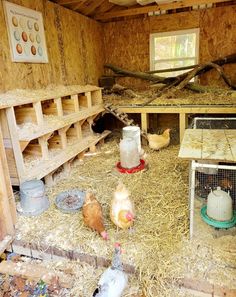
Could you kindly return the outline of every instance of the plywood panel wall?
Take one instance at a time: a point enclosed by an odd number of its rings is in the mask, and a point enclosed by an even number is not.
[[[236,53],[236,6],[227,7],[217,8],[210,10],[202,11],[200,15],[200,37],[201,35],[200,44],[200,61],[205,62],[211,60],[217,59],[231,54]],[[222,80],[219,75],[216,71],[212,71],[201,77],[202,83],[208,85],[213,85],[226,86]],[[225,65],[224,68],[226,73],[232,80],[232,81],[236,82],[236,64],[229,65]]]
[[[195,28],[200,28],[200,63],[215,59],[236,52],[235,48],[236,36],[236,17],[235,19],[236,6],[228,6],[203,10],[183,12],[174,14],[149,17],[116,21],[103,24],[104,36],[104,45],[106,49],[106,54],[105,61],[127,69],[145,71],[149,70],[149,39],[150,33],[154,33],[181,30]],[[214,85],[225,85],[213,71],[203,77],[202,83]],[[122,84],[139,88],[143,88],[146,84],[142,81],[130,78],[125,79],[123,78],[118,80]],[[236,80],[236,65],[225,66],[226,72]]]
[[[100,24],[94,21],[46,0],[15,0],[9,1],[23,6],[40,11],[43,15],[48,54],[49,60],[49,64],[13,63],[11,59],[3,8],[1,0],[0,7],[0,69],[0,91],[5,91],[17,88],[39,88],[47,86],[50,84],[62,84],[66,85],[73,84],[96,84],[103,71],[102,29]]]

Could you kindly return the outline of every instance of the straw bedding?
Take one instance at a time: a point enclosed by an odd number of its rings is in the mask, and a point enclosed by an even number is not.
[[[59,247],[68,250],[74,250],[108,258],[112,257],[114,242],[119,240],[126,253],[122,256],[123,262],[134,265],[136,269],[136,275],[130,281],[130,289],[143,292],[146,297],[169,296],[182,296],[186,294],[177,289],[173,295],[173,286],[184,274],[203,277],[210,280],[221,279],[220,285],[225,279],[225,271],[232,270],[232,278],[228,275],[227,285],[231,287],[235,286],[233,279],[236,265],[235,260],[235,236],[215,238],[211,235],[197,239],[197,243],[188,241],[188,163],[177,158],[179,146],[171,146],[159,152],[154,152],[145,147],[149,169],[135,174],[123,175],[117,172],[114,166],[119,159],[118,139],[112,139],[102,147],[101,151],[96,156],[88,157],[76,163],[69,177],[61,180],[53,187],[46,190],[51,203],[50,209],[38,217],[31,218],[20,216],[17,225],[17,238],[25,241]],[[103,241],[97,234],[84,226],[81,211],[74,214],[63,214],[54,206],[54,198],[62,191],[75,188],[82,190],[93,190],[103,207],[106,228],[111,239],[107,242]],[[111,198],[119,180],[122,180],[129,190],[136,209],[136,218],[133,230],[129,231],[116,231],[116,228],[109,219],[109,210]],[[86,277],[77,278],[75,290],[83,297],[91,296],[92,290],[95,286],[102,269],[98,271],[88,272]],[[207,226],[205,230],[205,235],[210,232]],[[130,290],[124,296],[131,296]],[[221,259],[222,253],[224,254],[223,265]],[[212,257],[214,261],[212,265],[211,261]]]
[[[228,104],[231,105],[235,105],[236,101],[236,92],[229,92],[226,90],[222,92],[216,93],[208,92],[203,94],[201,93],[195,93],[191,91],[187,90],[177,90],[173,88],[173,89],[152,101],[150,105],[178,106],[189,105],[224,105]],[[133,98],[123,95],[122,96],[113,93],[104,95],[103,98],[104,102],[111,103],[115,105],[122,105],[126,106],[133,105],[142,104],[151,98],[155,99],[155,91],[150,88],[145,91],[136,91],[137,96]]]

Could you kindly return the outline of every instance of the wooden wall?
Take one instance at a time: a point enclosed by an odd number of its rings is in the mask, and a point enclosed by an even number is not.
[[[11,59],[5,20],[4,15],[2,0],[0,0],[0,70],[0,91],[5,91],[17,88],[40,88],[52,84],[61,84],[65,85],[76,84],[98,84],[98,79],[101,75],[103,71],[102,29],[100,24],[88,18],[71,11],[46,0],[11,0],[9,1],[23,6],[40,11],[43,15],[45,31],[49,60],[49,64],[13,63]]]
[[[199,56],[200,62],[204,62],[216,59],[232,53],[236,52],[235,46],[236,42],[236,5],[223,7],[166,15],[132,19],[107,23],[103,24],[104,36],[104,46],[106,49],[105,62],[114,64],[118,66],[133,70],[145,71],[149,70],[149,34],[153,33],[195,28],[200,28],[200,51]],[[213,71],[202,78],[202,83],[214,85],[225,85],[219,78],[219,75]],[[118,81],[123,84],[140,88],[144,87],[146,83],[130,78],[123,78]],[[236,80],[236,65],[225,66],[226,71],[235,82]]]

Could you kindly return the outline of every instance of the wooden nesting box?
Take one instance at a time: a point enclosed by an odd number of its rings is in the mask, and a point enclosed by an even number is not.
[[[45,178],[45,182],[51,182],[53,173],[62,166],[68,170],[71,161],[81,153],[90,148],[94,148],[94,146],[108,135],[111,131],[106,131],[98,135],[93,133],[91,129],[91,124],[94,118],[100,113],[104,111],[102,99],[101,88],[93,86],[73,86],[69,87],[64,87],[60,89],[48,90],[24,91],[1,95],[0,117],[3,131],[3,135],[11,181],[13,185],[18,185],[27,180]]]

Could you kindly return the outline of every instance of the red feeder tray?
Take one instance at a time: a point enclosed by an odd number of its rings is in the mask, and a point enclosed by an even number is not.
[[[121,163],[119,161],[116,165],[117,170],[121,173],[126,173],[130,174],[135,173],[144,169],[145,167],[145,161],[142,159],[140,159],[140,163],[137,167],[131,168],[125,168],[121,167]]]

